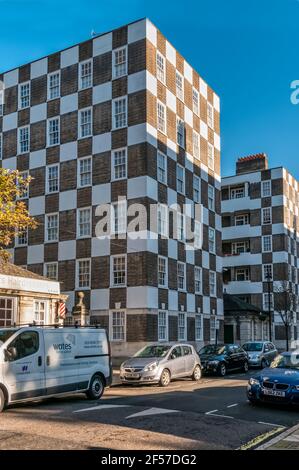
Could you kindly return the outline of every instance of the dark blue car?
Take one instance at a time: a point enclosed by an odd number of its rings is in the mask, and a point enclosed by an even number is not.
[[[278,355],[271,364],[269,368],[265,368],[259,373],[250,378],[247,389],[247,396],[250,402],[254,404],[258,402],[299,405],[299,354],[289,352]]]

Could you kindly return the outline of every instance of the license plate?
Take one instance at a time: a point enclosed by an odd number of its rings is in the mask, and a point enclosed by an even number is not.
[[[140,376],[140,374],[136,373],[126,373],[125,376],[127,378],[139,378]]]
[[[285,393],[286,392],[282,391],[267,389],[263,389],[263,394],[266,395],[281,397],[285,397]]]

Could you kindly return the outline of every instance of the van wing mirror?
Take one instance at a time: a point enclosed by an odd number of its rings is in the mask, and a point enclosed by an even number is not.
[[[16,359],[17,355],[17,351],[15,347],[9,347],[6,349],[4,349],[4,356],[6,361],[12,361]]]

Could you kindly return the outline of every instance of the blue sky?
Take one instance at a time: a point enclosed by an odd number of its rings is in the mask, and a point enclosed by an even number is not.
[[[1,25],[0,34],[0,71],[4,71],[91,37],[89,31],[103,32],[146,16],[150,18],[164,34],[221,97],[222,173],[226,175],[234,173],[236,157],[259,152],[268,152],[271,167],[285,165],[299,180],[299,105],[292,105],[290,99],[290,83],[299,78],[299,0],[132,0],[0,0]]]

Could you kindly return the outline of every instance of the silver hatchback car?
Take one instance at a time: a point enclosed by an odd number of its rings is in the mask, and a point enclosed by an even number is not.
[[[254,367],[259,367],[264,368],[270,365],[274,358],[278,355],[278,351],[273,343],[268,341],[250,341],[246,343],[241,347],[247,352],[249,360],[249,366]]]
[[[164,387],[168,386],[171,380],[177,378],[189,377],[196,381],[200,380],[201,376],[201,365],[199,356],[193,346],[189,344],[180,343],[180,344],[159,343],[146,346],[139,351],[131,358],[126,361],[121,365],[120,372],[120,378],[122,383],[139,384],[158,384]]]

